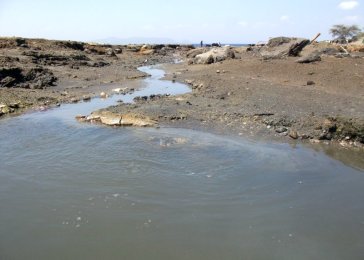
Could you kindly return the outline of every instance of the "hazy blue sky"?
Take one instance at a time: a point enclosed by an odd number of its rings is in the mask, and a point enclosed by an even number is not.
[[[183,41],[196,42],[202,40],[206,42],[247,43],[266,40],[273,36],[295,36],[312,37],[318,32],[324,33],[322,39],[329,39],[328,29],[334,24],[358,24],[360,28],[364,26],[364,0],[351,1],[335,0],[304,0],[300,1],[284,0],[259,0],[255,1],[235,0],[176,0],[126,0],[118,1],[106,0],[100,1],[64,0],[60,1],[42,0],[0,0],[0,36],[15,36],[88,41],[110,37],[126,38],[133,37],[158,37],[169,38],[179,42]]]

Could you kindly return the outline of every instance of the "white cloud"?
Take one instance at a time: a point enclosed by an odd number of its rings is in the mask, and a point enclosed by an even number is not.
[[[355,8],[359,5],[359,2],[357,1],[344,1],[339,4],[339,8],[345,10],[351,10]]]
[[[290,20],[290,17],[287,15],[282,15],[280,18],[280,19],[282,22],[286,22]]]
[[[242,27],[247,27],[248,25],[248,23],[244,21],[241,21],[237,24]]]

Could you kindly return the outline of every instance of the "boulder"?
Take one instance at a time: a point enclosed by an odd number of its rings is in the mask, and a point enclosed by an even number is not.
[[[295,62],[299,63],[310,63],[318,61],[321,61],[321,57],[319,52],[312,52],[312,53],[307,55],[300,58]]]
[[[301,38],[297,38],[277,37],[279,38],[274,38],[270,39],[267,45],[262,48],[260,52],[261,56],[265,59],[278,59],[283,58],[289,56],[298,56],[302,49],[310,43],[310,40]]]
[[[50,70],[41,67],[37,67],[29,69],[25,69],[16,67],[12,68],[0,68],[0,87],[5,87],[34,88],[41,89],[46,87],[53,86],[57,79]]]
[[[194,58],[198,55],[202,54],[207,51],[206,50],[205,48],[196,48],[198,49],[193,49],[187,52],[186,57],[189,58]]]
[[[223,61],[230,58],[232,59],[235,58],[235,54],[231,47],[230,46],[227,46],[223,47],[219,47],[211,49],[211,50],[201,54],[197,55],[194,59],[193,63],[196,64],[209,64],[218,62]]]
[[[268,43],[267,44],[268,47],[272,48],[280,46],[284,44],[290,43],[291,42],[291,38],[285,37],[278,37],[270,39]]]

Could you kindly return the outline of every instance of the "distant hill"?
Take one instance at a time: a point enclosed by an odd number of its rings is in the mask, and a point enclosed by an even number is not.
[[[119,45],[130,44],[170,44],[177,43],[173,40],[168,38],[156,38],[144,37],[140,37],[122,38],[110,37],[108,38],[94,40],[91,42],[95,42],[99,43],[116,45],[121,44]]]

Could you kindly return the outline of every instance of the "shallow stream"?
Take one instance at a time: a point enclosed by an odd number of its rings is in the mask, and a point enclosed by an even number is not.
[[[153,75],[145,80],[146,88],[130,95],[120,96],[116,95],[106,100],[95,99],[87,103],[64,105],[60,108],[25,115],[0,121],[0,259],[280,259],[364,259],[364,172],[350,167],[330,158],[323,153],[299,146],[293,147],[287,144],[264,143],[188,130],[168,128],[155,129],[113,128],[96,125],[78,123],[74,118],[76,114],[88,114],[94,110],[114,104],[119,99],[129,102],[136,96],[163,93],[178,94],[190,91],[186,85],[159,80],[164,71],[144,66],[143,71]]]

